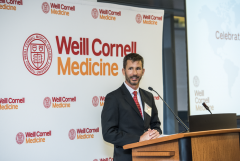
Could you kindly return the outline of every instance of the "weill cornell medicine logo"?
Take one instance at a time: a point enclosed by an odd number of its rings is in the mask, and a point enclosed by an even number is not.
[[[50,67],[52,62],[52,49],[50,44],[46,37],[40,34],[38,34],[36,33],[29,36],[25,42],[23,48],[23,53],[22,51],[23,56],[23,60],[26,67],[31,74],[38,76],[42,75],[46,73]]]
[[[139,25],[142,21],[142,17],[141,14],[137,14],[135,20],[136,18],[136,21]]]
[[[51,9],[51,12],[50,13],[52,14],[66,16],[70,16],[70,11],[75,11],[75,6],[69,6],[64,4],[56,3],[50,3],[50,4],[46,2],[43,2],[41,6],[43,13],[48,14]]]
[[[91,10],[91,14],[94,19],[97,19],[99,16],[99,19],[106,20],[111,20],[116,21],[117,17],[120,17],[121,15],[121,11],[115,11],[104,9],[99,9],[99,12],[98,9],[94,8]]]
[[[47,2],[43,2],[42,5],[42,10],[46,15],[50,10],[50,6]]]
[[[68,136],[70,140],[74,140],[76,137],[77,135],[77,139],[93,139],[95,135],[99,133],[99,127],[95,128],[85,128],[75,129],[77,130],[73,129],[70,129],[68,135]]]
[[[196,111],[206,111],[206,110],[202,105],[203,102],[207,103],[211,111],[214,111],[214,106],[215,105],[211,104],[210,100],[211,100],[209,96],[205,94],[205,90],[203,89],[199,89],[200,81],[199,77],[198,76],[194,76],[193,80],[193,84],[196,88],[194,90],[195,100],[194,98],[195,102]]]
[[[99,14],[97,9],[95,8],[93,8],[91,12],[92,17],[95,19],[97,19]]]
[[[0,4],[0,8],[0,9],[7,10],[12,10],[16,11],[17,7],[14,5],[23,5],[23,0],[0,0],[0,3],[4,3],[6,4],[1,5],[3,4]]]
[[[67,97],[63,96],[65,97],[55,97],[49,98],[51,97],[45,97],[43,100],[43,106],[47,109],[51,107],[52,105],[52,108],[69,108],[71,107],[71,103],[77,102],[76,101],[76,96],[72,97]]]
[[[94,96],[92,99],[92,103],[94,107],[97,107],[99,104],[100,101],[100,106],[103,106],[105,101],[105,97],[103,96],[98,96],[100,97]]]
[[[157,25],[158,23],[158,22],[162,21],[162,16],[148,15],[146,15],[142,14],[144,15],[138,14],[137,14],[135,18],[136,21],[139,25],[142,21],[144,25],[145,24],[152,25]]]
[[[26,142],[26,144],[31,143],[38,143],[45,142],[46,140],[45,136],[46,137],[51,136],[51,130],[46,132],[37,131],[29,132],[25,132],[26,137],[25,135],[24,137],[24,133],[20,132],[16,135],[16,143],[19,144],[23,144],[25,140]]]
[[[25,103],[25,99],[24,97],[22,98],[18,99],[20,98],[15,99],[17,98],[0,98],[0,110],[17,110],[19,106],[19,104]]]

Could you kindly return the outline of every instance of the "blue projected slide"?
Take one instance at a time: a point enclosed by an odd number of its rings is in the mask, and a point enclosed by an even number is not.
[[[206,0],[197,0],[199,1],[186,0],[186,15],[187,29],[188,51],[188,61],[189,83],[190,115],[208,114],[202,105],[204,101],[210,108],[213,113],[236,113],[240,116],[240,17],[240,0],[216,0],[212,1]]]

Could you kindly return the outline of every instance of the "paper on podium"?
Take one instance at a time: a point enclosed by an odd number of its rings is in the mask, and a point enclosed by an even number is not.
[[[166,136],[170,136],[168,135],[161,134],[158,138],[165,137]]]

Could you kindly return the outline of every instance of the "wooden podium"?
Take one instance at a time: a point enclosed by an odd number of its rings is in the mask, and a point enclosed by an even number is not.
[[[176,134],[155,139],[147,141],[140,142],[129,144],[122,147],[125,149],[132,149],[132,155],[133,161],[240,161],[240,146],[239,142],[240,134],[240,129],[228,129],[205,131],[185,133]]]

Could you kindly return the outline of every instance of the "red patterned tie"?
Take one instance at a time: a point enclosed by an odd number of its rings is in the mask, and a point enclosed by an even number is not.
[[[143,117],[141,108],[137,98],[137,91],[135,91],[133,92],[134,96],[133,98],[136,104],[141,115]]]

